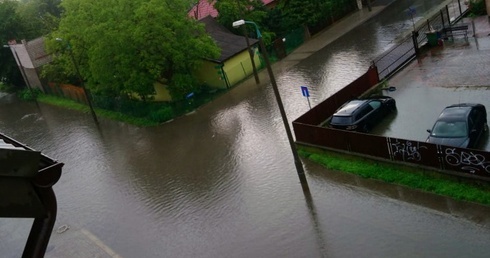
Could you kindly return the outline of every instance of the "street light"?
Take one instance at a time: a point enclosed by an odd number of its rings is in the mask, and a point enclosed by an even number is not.
[[[92,104],[91,97],[90,93],[88,93],[84,84],[84,81],[80,73],[78,65],[74,57],[71,46],[68,41],[67,44],[67,49],[69,50],[69,54],[73,63],[83,91],[85,95],[88,104],[93,118],[96,124],[98,125],[98,120]],[[60,38],[56,38],[56,41],[60,41],[60,42],[64,41],[64,40]]]
[[[260,46],[270,79],[283,122],[284,124],[288,139],[293,155],[298,176],[302,185],[304,190],[308,189],[308,186],[304,170],[296,148],[294,142],[287,118],[280,95],[278,89],[277,85],[270,63],[268,56],[267,51],[263,42],[261,33],[256,23],[249,21],[241,20],[234,21],[232,25],[235,29],[245,24],[251,24],[255,27]]]
[[[246,26],[243,26],[244,35],[246,40],[246,43],[249,54],[251,60],[252,68],[255,80],[257,85],[261,84],[260,83],[260,81],[254,58],[255,50],[252,50],[250,45],[248,33]],[[237,6],[243,18],[244,15],[242,5],[241,7],[240,1],[236,1]]]

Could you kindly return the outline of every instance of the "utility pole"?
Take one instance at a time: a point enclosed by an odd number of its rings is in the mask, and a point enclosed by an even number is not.
[[[90,109],[94,122],[98,125],[99,123],[95,112],[92,103],[92,101],[90,93],[88,93],[84,84],[84,81],[80,73],[78,65],[74,57],[73,52],[69,43],[70,42],[66,42],[69,53],[71,60],[74,65],[75,69],[81,85],[80,85],[83,91]],[[62,41],[64,40],[60,38],[56,38],[57,41]]]

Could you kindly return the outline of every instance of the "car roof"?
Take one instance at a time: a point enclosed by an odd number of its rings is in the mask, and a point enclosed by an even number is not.
[[[476,104],[473,104],[464,103],[460,104],[457,104],[446,107],[441,113],[439,117],[439,120],[454,120],[465,119],[470,111],[471,111]]]
[[[369,101],[370,100],[351,100],[345,104],[338,110],[336,111],[334,115],[337,116],[348,116],[352,115],[355,111],[365,103]]]

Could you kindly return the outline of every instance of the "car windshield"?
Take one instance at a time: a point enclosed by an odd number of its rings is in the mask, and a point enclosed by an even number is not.
[[[448,137],[452,138],[459,137],[463,137],[468,136],[466,123],[463,121],[437,121],[432,131],[431,135],[435,137]]]
[[[351,124],[352,122],[352,116],[333,116],[331,122],[333,124]]]

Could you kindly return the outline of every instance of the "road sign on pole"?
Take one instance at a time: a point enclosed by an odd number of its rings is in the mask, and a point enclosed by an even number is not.
[[[301,91],[304,97],[309,97],[309,92],[307,87],[305,86],[301,86]]]
[[[307,98],[309,107],[311,110],[311,103],[310,105],[309,95],[310,97],[309,92],[307,86],[301,86],[301,91],[303,96]]]

